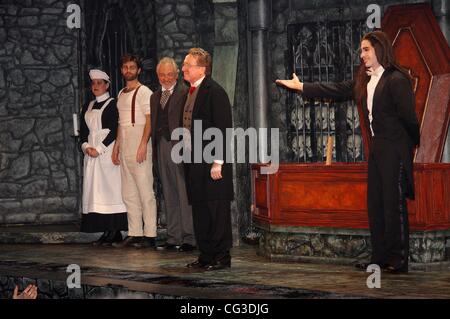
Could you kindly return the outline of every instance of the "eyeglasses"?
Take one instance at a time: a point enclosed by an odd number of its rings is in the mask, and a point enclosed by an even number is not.
[[[187,68],[196,67],[202,67],[199,65],[194,65],[187,63],[183,63],[182,66]]]

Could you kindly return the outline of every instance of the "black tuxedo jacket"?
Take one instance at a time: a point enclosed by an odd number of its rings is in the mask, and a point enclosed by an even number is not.
[[[223,157],[217,155],[215,159],[225,161],[222,167],[222,179],[217,181],[212,180],[210,172],[212,164],[205,162],[202,155],[201,163],[196,163],[186,164],[186,183],[188,196],[190,203],[201,201],[222,200],[233,200],[234,196],[233,188],[232,167],[230,163],[226,163],[226,154],[230,149],[230,145],[227,145],[226,136],[226,128],[232,128],[232,114],[230,102],[226,92],[217,82],[207,76],[202,82],[199,88],[195,102],[192,115],[191,132],[192,150],[197,149],[196,141],[194,137],[194,132],[197,128],[202,135],[209,128],[218,128],[222,133],[223,138],[222,143],[223,147],[222,151]],[[211,141],[200,141],[202,152]],[[182,125],[182,116],[180,119],[180,125]]]
[[[414,199],[413,164],[413,147],[420,144],[420,131],[415,109],[415,97],[409,79],[402,73],[395,68],[391,68],[384,71],[382,76],[378,83],[374,93],[372,114],[373,118],[372,123],[372,128],[374,132],[374,138],[386,139],[395,144],[399,154],[399,158],[402,162],[405,168],[407,179],[407,196]],[[304,83],[303,95],[308,98],[320,97],[338,100],[348,100],[354,98],[354,88],[355,84],[354,80],[337,83]],[[362,106],[366,127],[369,127],[367,101],[363,99]]]

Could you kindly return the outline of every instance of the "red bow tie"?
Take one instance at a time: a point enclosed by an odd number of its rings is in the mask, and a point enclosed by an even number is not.
[[[195,88],[197,87],[191,86],[189,90],[189,94],[192,95],[192,93],[197,89]]]

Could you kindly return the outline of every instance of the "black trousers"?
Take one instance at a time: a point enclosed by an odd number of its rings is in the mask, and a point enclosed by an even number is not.
[[[210,264],[221,263],[231,265],[231,259],[230,250],[232,246],[231,211],[231,204],[230,200],[215,200],[209,201],[194,202],[192,206],[193,212],[194,231],[200,253],[198,260],[203,264]]]
[[[396,268],[407,269],[408,265],[409,247],[409,226],[405,192],[406,188],[406,179],[404,169],[397,149],[398,145],[391,141],[382,139],[374,139],[371,146],[368,163],[368,213],[371,237],[372,251],[371,263],[382,265],[390,265]]]

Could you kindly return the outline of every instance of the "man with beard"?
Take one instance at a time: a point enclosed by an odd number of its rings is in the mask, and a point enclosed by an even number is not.
[[[150,247],[155,248],[156,226],[156,203],[153,188],[152,161],[151,148],[149,142],[151,133],[150,114],[150,99],[152,92],[149,88],[141,84],[138,79],[141,69],[140,59],[136,56],[127,54],[122,57],[121,64],[121,72],[126,82],[126,87],[119,92],[117,102],[119,114],[119,123],[118,134],[112,156],[113,163],[121,166],[122,186],[122,197],[127,209],[128,225],[128,237],[120,243],[113,244],[116,247],[132,246],[137,248]]]

